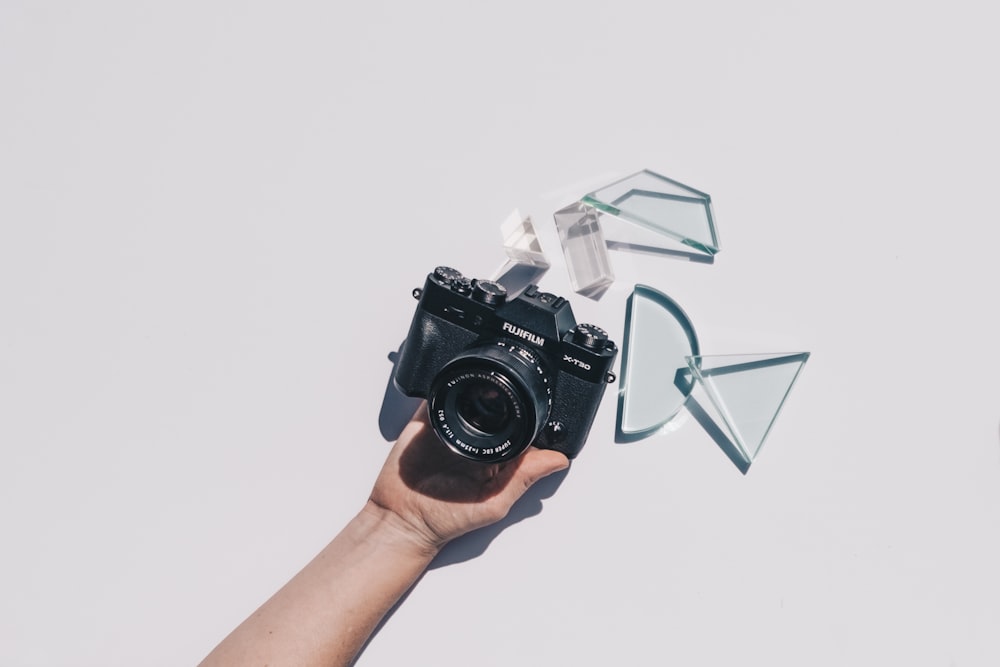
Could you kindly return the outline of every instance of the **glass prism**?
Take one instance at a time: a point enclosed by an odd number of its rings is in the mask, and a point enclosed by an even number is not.
[[[809,356],[808,351],[798,353],[688,356],[687,363],[695,382],[704,389],[708,397],[713,412],[718,426],[728,433],[747,466],[755,460],[785,401]]]
[[[720,249],[710,195],[648,170],[643,170],[588,194],[581,199],[582,204],[590,206],[603,213],[642,227],[665,239],[669,239],[705,255],[714,256]],[[626,247],[636,243],[626,231],[625,238],[616,239]]]
[[[566,266],[573,290],[584,295],[595,295],[608,287],[614,279],[606,244],[596,211],[577,202],[554,213],[554,220],[566,262]]]
[[[675,381],[679,372],[688,373],[687,357],[699,355],[699,345],[693,326],[684,311],[667,295],[649,286],[637,284],[627,301],[625,331],[622,350],[619,395],[617,436],[620,441],[639,439],[659,430],[675,417],[684,405],[692,387]]]
[[[551,266],[543,250],[531,218],[523,215],[516,208],[500,225],[506,260],[492,275],[491,279],[502,284],[507,289],[509,298],[514,298],[530,285],[537,283]]]
[[[500,225],[506,255],[515,262],[538,268],[547,269],[550,265],[543,251],[532,221],[530,217],[523,217],[516,208]]]

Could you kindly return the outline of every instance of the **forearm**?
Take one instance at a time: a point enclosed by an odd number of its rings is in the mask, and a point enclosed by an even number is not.
[[[224,665],[313,665],[334,666],[349,665],[380,620],[421,575],[437,551],[414,536],[392,514],[369,504],[308,564],[234,631],[201,663],[201,667]]]

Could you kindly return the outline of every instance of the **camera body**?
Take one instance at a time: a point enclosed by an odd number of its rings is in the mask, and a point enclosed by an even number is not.
[[[534,284],[509,301],[505,287],[493,281],[470,279],[450,267],[440,266],[428,275],[423,288],[412,291],[419,302],[397,363],[394,382],[405,395],[427,399],[430,422],[441,440],[456,453],[473,460],[488,463],[514,458],[530,445],[556,450],[573,459],[583,448],[607,384],[616,378],[610,371],[619,349],[598,326],[577,323],[567,299],[541,291]]]

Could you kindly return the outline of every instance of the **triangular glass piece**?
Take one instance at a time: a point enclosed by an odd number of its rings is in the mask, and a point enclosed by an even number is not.
[[[663,239],[672,239],[685,247],[713,257],[720,249],[710,195],[648,170],[644,170],[583,196],[580,202],[602,212],[651,231]],[[630,246],[644,247],[650,244],[623,228],[622,234],[611,240],[626,249]]]
[[[522,216],[516,208],[500,225],[505,252],[510,259],[518,263],[542,269],[548,269],[550,265],[541,246],[530,216]]]
[[[711,406],[701,406],[710,414],[714,413],[716,424],[728,432],[748,465],[755,460],[779,412],[802,368],[809,357],[808,351],[799,353],[689,356],[687,362],[692,375],[708,396]]]
[[[532,220],[529,216],[523,216],[516,208],[500,225],[504,248],[507,259],[494,273],[491,279],[500,283],[507,289],[509,298],[513,298],[523,292],[529,285],[537,283],[551,266],[542,248]]]
[[[617,436],[618,442],[634,440],[650,435],[666,425],[682,408],[692,388],[692,384],[682,385],[675,381],[679,370],[687,370],[686,358],[699,355],[699,345],[693,326],[685,313],[670,297],[646,285],[636,284],[627,302],[625,329],[622,351],[619,394]]]
[[[604,236],[596,212],[592,209],[577,202],[554,213],[554,220],[566,262],[566,266],[573,290],[586,296],[597,296],[603,293],[614,280]]]
[[[742,451],[734,442],[733,438],[727,431],[724,421],[712,401],[705,396],[706,392],[702,385],[694,381],[692,373],[688,366],[678,372],[676,381],[681,388],[691,392],[685,404],[687,410],[715,442],[736,467],[744,474],[748,472],[751,462]]]

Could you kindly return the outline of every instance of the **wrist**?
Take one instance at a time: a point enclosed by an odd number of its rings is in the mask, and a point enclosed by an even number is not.
[[[396,512],[369,499],[354,520],[360,523],[364,530],[385,547],[405,551],[419,558],[425,558],[428,562],[434,558],[443,546],[443,542],[435,535],[430,534],[430,530],[422,530]]]

